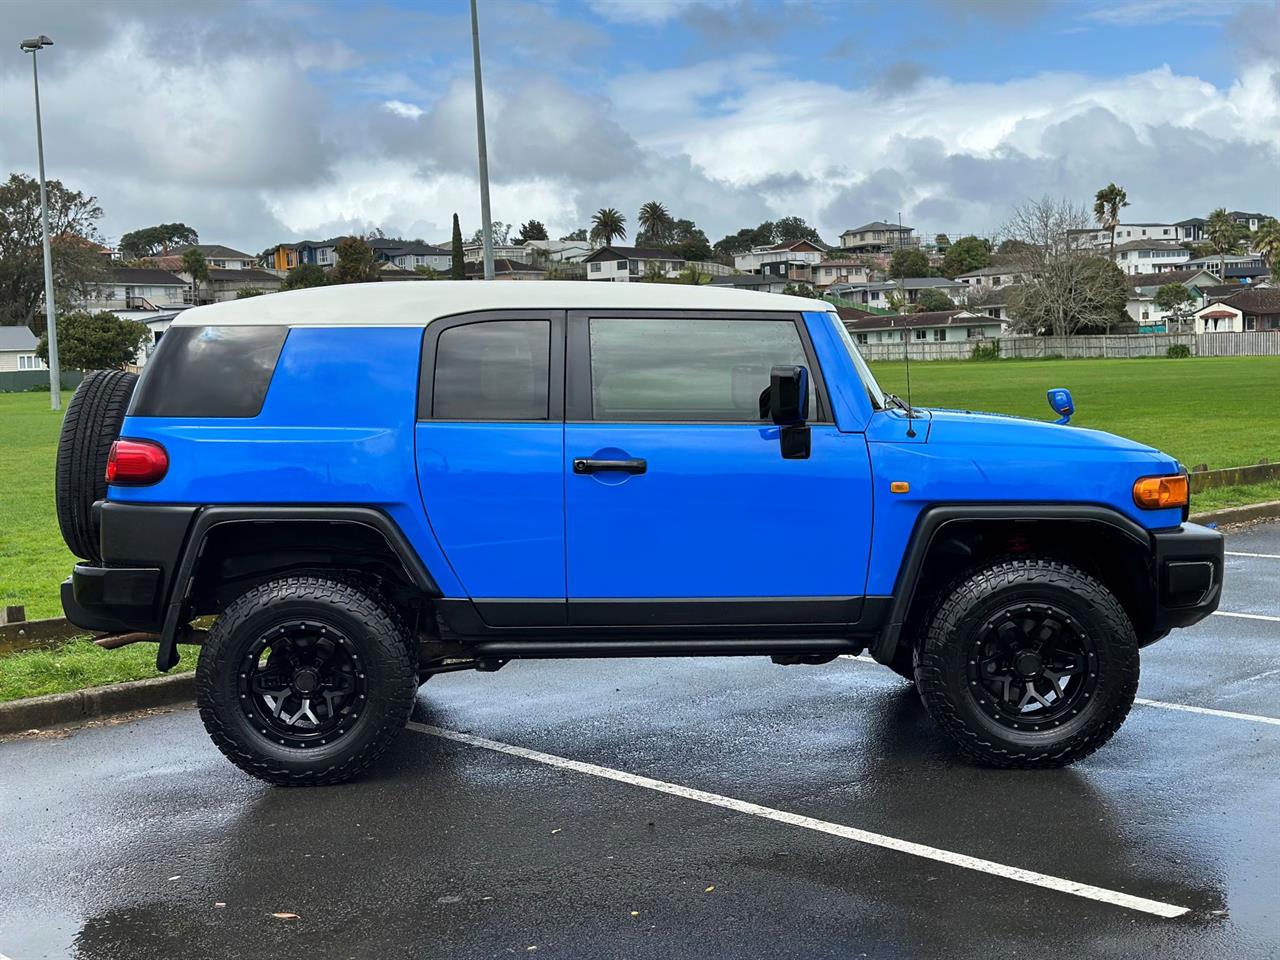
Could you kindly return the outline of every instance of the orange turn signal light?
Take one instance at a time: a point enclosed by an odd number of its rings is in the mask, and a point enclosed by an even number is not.
[[[897,494],[908,493],[910,489],[909,483],[905,481],[892,481],[890,485],[890,492]]]
[[[1141,478],[1133,484],[1133,499],[1137,506],[1146,509],[1160,509],[1187,506],[1189,494],[1188,477],[1180,475]]]

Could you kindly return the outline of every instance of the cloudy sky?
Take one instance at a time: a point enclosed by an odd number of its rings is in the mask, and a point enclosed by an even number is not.
[[[1014,203],[1045,193],[1084,201],[1113,179],[1128,190],[1133,220],[1183,219],[1217,206],[1280,213],[1280,0],[486,0],[480,1],[494,217],[508,221],[542,219],[556,236],[585,224],[600,205],[618,206],[633,225],[639,204],[654,198],[703,227],[711,239],[775,216],[802,215],[833,241],[841,229],[899,216],[926,235],[997,232]],[[469,18],[467,1],[0,0],[0,171],[35,172],[30,60],[16,49],[20,38],[46,32],[56,43],[40,55],[48,174],[100,197],[105,236],[177,219],[198,228],[202,239],[255,252],[277,242],[371,228],[436,241],[446,238],[455,210],[468,234],[479,224]]]

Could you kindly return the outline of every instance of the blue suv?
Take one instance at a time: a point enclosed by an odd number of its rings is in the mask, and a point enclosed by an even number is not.
[[[1223,577],[1221,535],[1188,522],[1188,478],[1173,457],[1098,430],[961,410],[917,409],[882,391],[832,307],[818,300],[663,284],[422,282],[319,288],[192,309],[173,322],[139,380],[117,370],[88,376],[69,406],[58,457],[59,523],[79,562],[62,588],[64,611],[75,625],[157,642],[159,669],[174,667],[180,643],[199,643],[198,706],[211,737],[230,760],[258,778],[281,784],[338,783],[367,767],[407,721],[418,684],[448,670],[495,670],[514,658],[767,655],[780,664],[816,664],[863,651],[914,683],[929,713],[967,756],[996,767],[1057,767],[1092,753],[1116,732],[1136,696],[1141,648],[1215,610]]]

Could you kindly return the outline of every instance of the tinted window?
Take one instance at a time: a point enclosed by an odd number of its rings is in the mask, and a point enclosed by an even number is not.
[[[771,368],[776,365],[809,365],[796,325],[790,320],[607,319],[597,318],[589,321],[593,411],[596,420],[718,421],[761,421],[761,394],[769,387]],[[811,377],[810,411],[818,418]]]
[[[551,322],[543,320],[511,320],[478,322],[447,328],[440,333],[436,346],[431,416],[442,419],[498,420],[540,420],[548,418]]]
[[[159,342],[147,364],[132,401],[130,412],[132,416],[195,417],[256,417],[260,412],[288,330],[285,326],[207,326],[203,327],[171,327]]]

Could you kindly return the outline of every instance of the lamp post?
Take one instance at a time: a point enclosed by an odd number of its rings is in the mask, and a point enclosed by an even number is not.
[[[477,8],[476,0],[471,0],[471,11],[478,150],[478,159],[481,201],[483,252],[483,274],[485,280],[494,280],[494,266],[485,126]]]
[[[32,54],[41,209],[43,244],[43,258],[47,325],[48,361],[50,375],[51,407],[55,411],[61,409],[60,384],[60,370],[57,348],[57,337],[49,223],[47,190],[45,174],[38,80],[37,52],[41,49],[54,43],[46,34],[20,42],[20,50]]]

